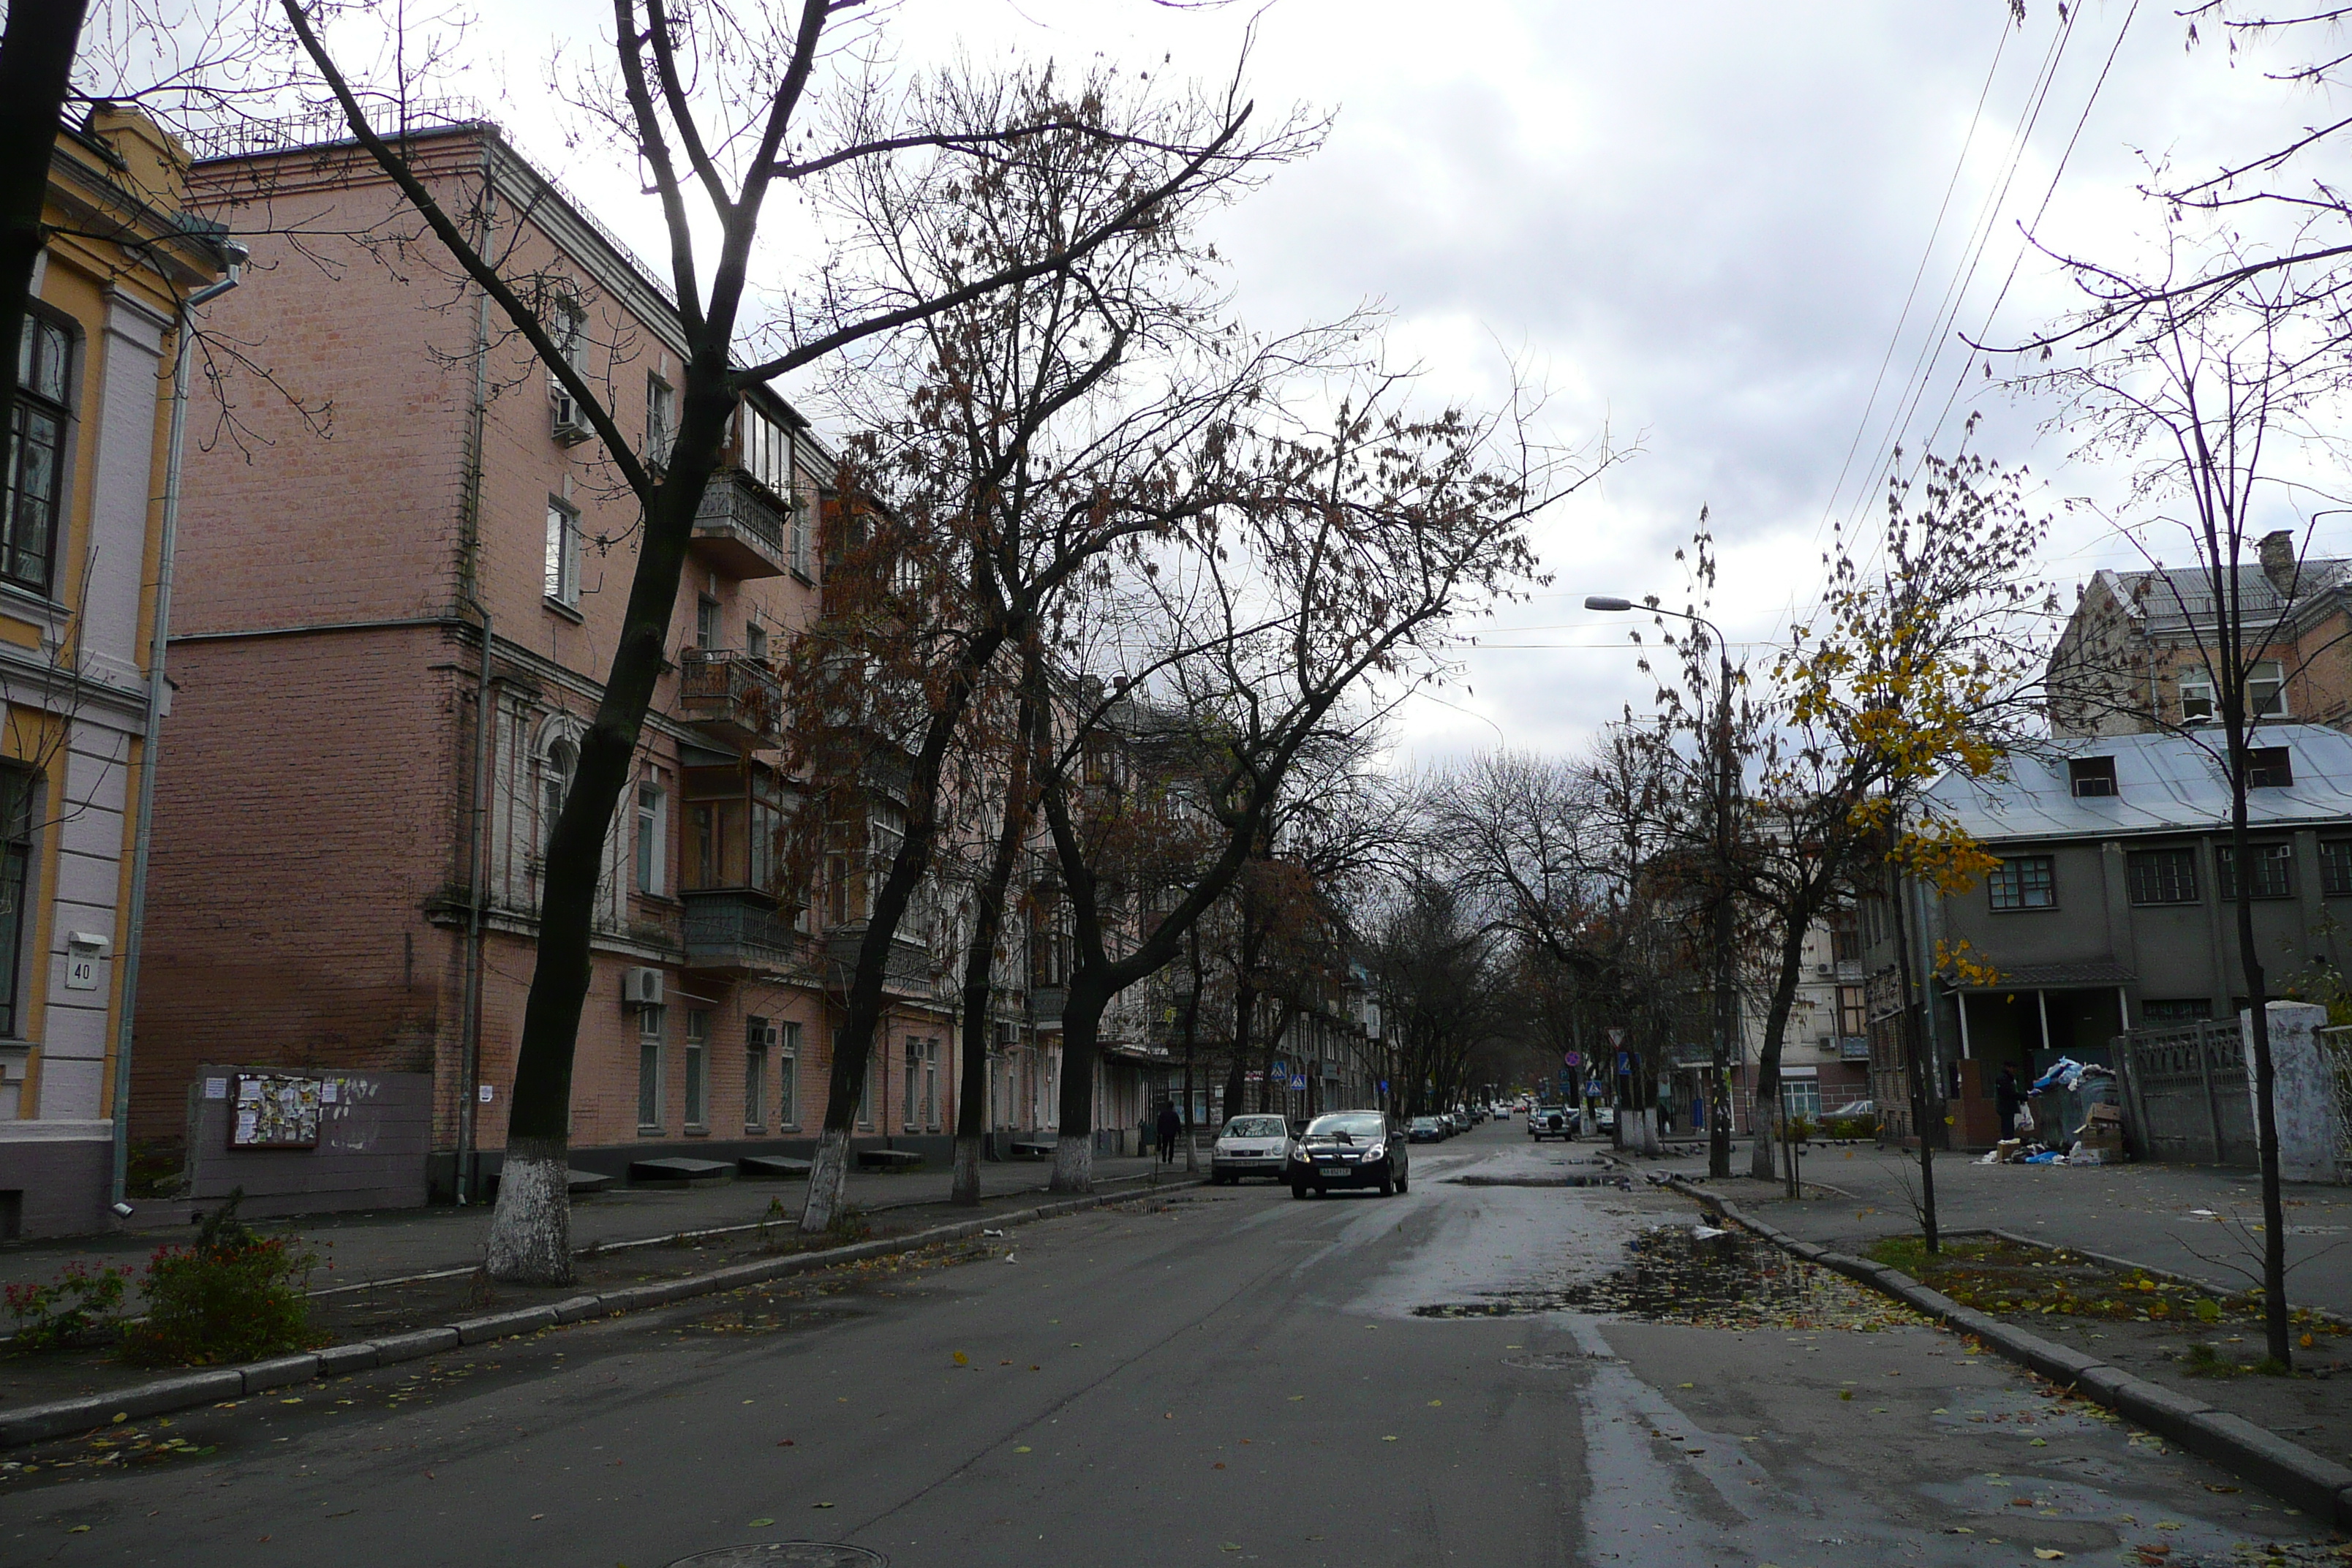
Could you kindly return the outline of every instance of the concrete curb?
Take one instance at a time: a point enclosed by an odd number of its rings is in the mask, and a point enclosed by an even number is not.
[[[1665,1184],[1785,1250],[1873,1287],[1958,1331],[1969,1333],[2000,1355],[2100,1404],[2338,1529],[2352,1529],[2352,1470],[2233,1415],[2220,1411],[2195,1397],[2153,1384],[1958,1303],[1894,1268],[1799,1241],[1776,1227],[1741,1213],[1732,1203],[1676,1175]]]
[[[730,1266],[710,1272],[458,1321],[451,1324],[240,1365],[186,1373],[109,1393],[0,1412],[0,1447],[15,1447],[105,1426],[123,1418],[141,1418],[229,1400],[320,1378],[418,1359],[490,1341],[724,1291],[842,1264],[911,1252],[940,1243],[979,1237],[983,1231],[1056,1218],[1109,1204],[1203,1184],[1206,1177],[1181,1177],[1139,1189],[1102,1192],[940,1226],[913,1234]]]

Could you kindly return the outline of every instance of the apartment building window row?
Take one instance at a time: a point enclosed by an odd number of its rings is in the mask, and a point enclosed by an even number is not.
[[[2266,660],[2255,662],[2248,668],[2244,693],[2247,714],[2255,718],[2287,718],[2284,674],[2281,661]],[[2179,682],[2183,722],[2215,721],[2219,713],[2215,683],[2210,671],[2200,668],[2184,671]]]
[[[67,487],[66,447],[72,412],[69,400],[73,337],[65,327],[39,314],[26,314],[18,355],[19,395],[10,413],[5,500],[0,510],[0,579],[35,593],[48,593],[55,540]]]
[[[2045,855],[2004,858],[1992,870],[1988,879],[1990,908],[1997,911],[2055,909],[2054,858]]]

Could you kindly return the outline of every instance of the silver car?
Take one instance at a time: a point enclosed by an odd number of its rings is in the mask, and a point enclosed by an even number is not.
[[[1213,1183],[1234,1184],[1245,1176],[1263,1176],[1280,1181],[1292,1148],[1291,1131],[1284,1117],[1276,1113],[1242,1114],[1228,1119],[1213,1145],[1211,1176]]]

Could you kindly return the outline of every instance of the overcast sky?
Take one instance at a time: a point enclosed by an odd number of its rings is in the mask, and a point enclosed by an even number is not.
[[[2210,45],[2189,50],[2170,3],[2086,0],[2068,28],[2050,0],[2033,0],[2020,29],[2001,0],[1874,0],[1857,4],[1699,0],[1654,6],[1549,0],[1454,0],[1442,7],[1368,0],[1276,0],[1257,14],[1249,81],[1263,104],[1304,100],[1338,116],[1326,147],[1221,221],[1241,314],[1270,330],[1378,301],[1393,313],[1392,342],[1449,395],[1493,398],[1516,357],[1554,390],[1546,416],[1562,442],[1612,438],[1640,452],[1544,522],[1539,538],[1551,590],[1483,628],[1460,685],[1405,713],[1399,761],[1419,763],[1496,743],[1572,749],[1627,702],[1646,703],[1623,624],[1580,610],[1587,592],[1685,598],[1675,550],[1709,506],[1726,564],[1716,611],[1735,642],[1772,640],[1817,590],[1829,520],[1873,514],[1895,440],[1950,449],[1969,412],[1984,415],[1976,449],[2032,469],[2043,504],[2116,496],[2115,473],[2068,461],[2068,441],[2039,430],[2046,411],[1984,389],[1951,330],[2024,331],[2066,307],[2072,291],[2044,261],[2021,255],[2021,221],[2063,247],[2126,259],[2156,219],[2132,193],[2145,151],[2200,169],[2325,111]],[[1083,65],[1095,54],[1215,78],[1232,69],[1251,11],[1171,12],[1128,0],[903,0],[887,20],[902,62],[1016,47]],[[506,119],[528,152],[553,159],[532,113],[547,44],[598,9],[541,4],[497,7],[478,41],[502,58]],[[2060,516],[2045,567],[2064,598],[2096,566],[2137,563],[2132,548],[2082,511]],[[557,171],[649,256],[662,254],[648,206],[591,159],[563,158]]]

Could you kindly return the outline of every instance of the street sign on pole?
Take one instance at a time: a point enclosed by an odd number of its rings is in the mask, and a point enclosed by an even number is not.
[[[1563,1053],[1562,1058],[1564,1066],[1571,1068],[1579,1066],[1581,1060],[1580,1054],[1575,1050],[1568,1050]]]

